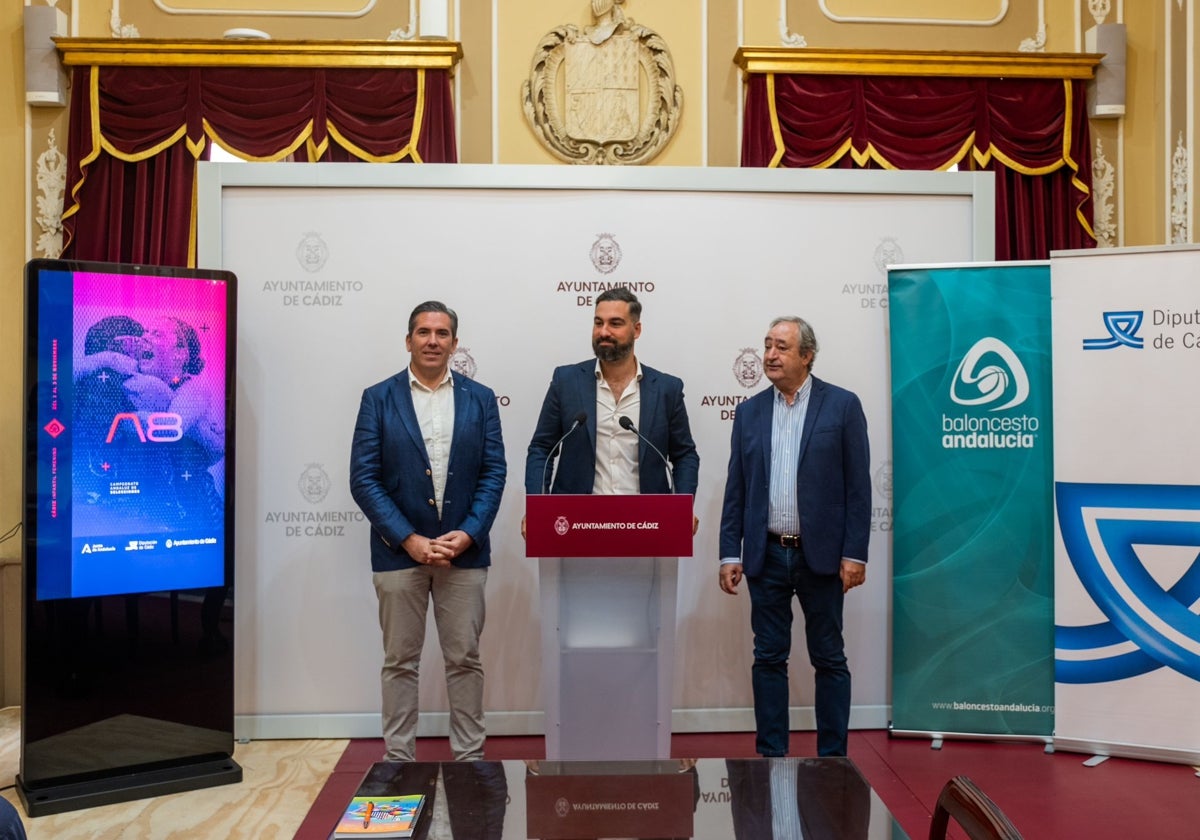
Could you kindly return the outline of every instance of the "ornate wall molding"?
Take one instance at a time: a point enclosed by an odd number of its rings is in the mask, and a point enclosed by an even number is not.
[[[189,7],[186,3],[171,3],[164,0],[153,0],[154,6],[167,15],[241,16],[289,17],[352,18],[362,17],[374,9],[379,0],[362,0],[356,8],[292,10],[268,9],[258,9],[249,4],[242,8],[233,2],[234,8]]]
[[[778,23],[781,42],[781,46],[794,47],[807,47],[807,42],[803,35],[791,32],[787,19],[787,0],[780,0],[780,10]]]
[[[1094,20],[1096,25],[1103,24],[1111,12],[1111,0],[1088,0],[1088,8]]]
[[[844,15],[833,12],[829,7],[829,0],[819,0],[819,7],[823,15],[830,20],[837,23],[905,24],[971,26],[994,26],[1004,19],[1009,9],[1009,0],[997,0],[997,10],[991,18],[956,18],[952,19],[912,17],[895,17],[864,15]]]
[[[1189,216],[1188,191],[1190,174],[1189,167],[1189,152],[1184,143],[1183,133],[1181,130],[1171,161],[1171,206],[1170,219],[1172,244],[1188,243]]]
[[[1020,52],[1044,52],[1046,40],[1046,32],[1044,24],[1038,26],[1038,31],[1034,37],[1024,39],[1020,42],[1019,49]]]
[[[835,23],[848,24],[922,25],[977,27],[989,27],[997,25],[1007,16],[1009,9],[1009,0],[997,0],[997,10],[991,18],[950,18],[898,17],[863,15],[845,15],[836,13],[829,8],[829,0],[818,0],[819,8],[824,16]],[[1046,43],[1045,0],[1037,0],[1038,26],[1034,36],[1022,40],[1018,48],[1019,52],[1044,52]],[[788,21],[787,0],[780,0],[779,28],[782,45],[790,47],[806,47],[807,43],[804,37],[792,31]],[[1093,4],[1106,3],[1110,0],[1088,0]]]
[[[120,15],[120,0],[113,0],[110,10],[110,33],[113,38],[120,39],[139,38],[140,34],[136,26],[132,24],[123,24]]]
[[[1038,27],[1034,37],[1023,39],[1020,43],[1018,48],[1020,52],[1044,52],[1046,41],[1045,10],[1045,0],[1038,0]]]
[[[1113,201],[1115,190],[1115,169],[1105,156],[1101,139],[1097,137],[1092,161],[1093,225],[1099,247],[1114,247],[1117,243],[1117,228],[1114,218],[1115,207]]]
[[[39,193],[36,197],[37,212],[35,218],[42,232],[38,237],[35,248],[43,257],[56,258],[62,253],[62,218],[66,171],[66,157],[57,147],[55,131],[51,129],[48,134],[47,149],[38,156],[36,163],[36,182]]]
[[[405,41],[416,37],[417,25],[416,0],[410,0],[409,5],[409,14],[407,27],[393,29],[388,33],[387,41]]]

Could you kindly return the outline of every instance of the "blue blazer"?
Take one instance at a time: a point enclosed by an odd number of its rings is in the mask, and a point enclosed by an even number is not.
[[[872,494],[871,490],[869,446],[865,416],[857,395],[814,377],[798,457],[797,485],[802,548],[810,569],[821,574],[838,574],[842,557],[866,561],[870,529]],[[720,558],[741,557],[745,575],[755,577],[761,572],[766,555],[773,407],[776,391],[774,385],[738,406],[735,416],[720,532]]]
[[[372,570],[383,571],[408,568],[417,565],[400,546],[413,532],[432,538],[453,530],[464,530],[474,543],[452,563],[457,567],[471,568],[490,566],[489,532],[500,505],[506,477],[506,462],[495,392],[457,372],[453,374],[455,416],[441,519],[435,503],[431,466],[413,404],[407,368],[391,378],[364,390],[352,442],[350,477],[352,495],[372,526],[370,538]]]
[[[569,429],[580,412],[587,413],[586,426],[577,429],[564,441],[551,493],[591,494],[595,476],[596,416],[596,360],[592,360],[555,368],[527,454],[525,481],[527,494],[543,494],[543,475],[548,476],[555,468],[546,462],[555,445]],[[695,494],[698,484],[699,456],[691,433],[683,395],[683,382],[678,378],[643,365],[640,385],[640,418],[635,421],[639,432],[669,459],[676,493]],[[641,493],[670,493],[662,458],[642,440],[639,444],[639,483]]]

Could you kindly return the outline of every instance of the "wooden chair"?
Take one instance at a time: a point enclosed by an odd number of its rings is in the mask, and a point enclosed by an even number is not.
[[[951,817],[963,828],[971,840],[1022,840],[1022,835],[1000,809],[970,778],[960,775],[947,782],[940,793],[933,815],[928,840],[943,840],[947,837],[948,822]]]

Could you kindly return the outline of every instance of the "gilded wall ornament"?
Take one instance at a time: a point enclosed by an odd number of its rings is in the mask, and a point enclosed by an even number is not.
[[[677,128],[682,107],[682,90],[675,82],[673,64],[666,43],[655,31],[626,19],[620,6],[625,0],[591,0],[594,24],[581,30],[571,23],[555,28],[541,38],[532,61],[530,76],[521,88],[524,113],[540,142],[561,161],[581,164],[642,164],[654,158],[669,142]]]

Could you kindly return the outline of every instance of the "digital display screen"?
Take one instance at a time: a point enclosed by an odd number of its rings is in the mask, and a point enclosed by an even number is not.
[[[226,468],[231,417],[232,318],[235,280],[230,273],[34,260],[27,268],[27,320],[29,455],[34,461],[27,471],[27,497],[36,600],[45,600],[224,586],[228,545]]]

